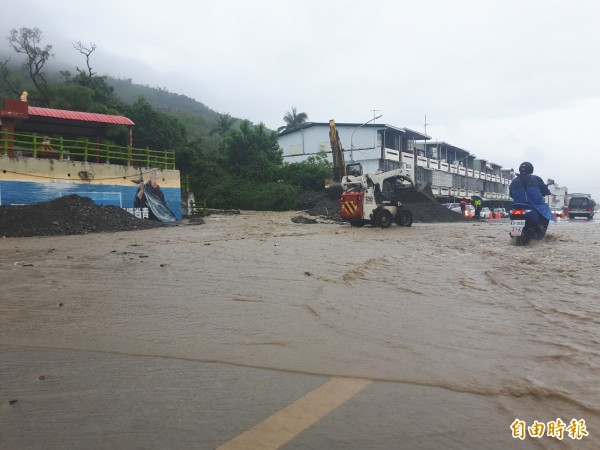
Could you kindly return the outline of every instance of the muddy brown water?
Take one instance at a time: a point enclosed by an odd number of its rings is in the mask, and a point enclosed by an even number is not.
[[[434,388],[479,400],[469,419],[504,437],[513,418],[538,421],[585,419],[590,436],[580,440],[547,438],[527,443],[536,448],[596,448],[600,426],[600,257],[600,221],[565,220],[551,226],[546,239],[525,248],[515,247],[508,236],[506,220],[475,223],[416,224],[409,228],[358,228],[330,223],[303,224],[290,221],[297,213],[244,213],[234,216],[208,217],[204,225],[78,236],[0,239],[1,298],[0,303],[0,347],[5,363],[18,350],[25,369],[29,350],[33,365],[36,352],[56,349],[89,352],[168,357],[181,360],[218,362],[291,373],[368,378],[378,382]],[[7,403],[13,398],[32,399],[41,393],[16,379],[20,374],[1,371],[0,433],[16,441],[25,434]],[[459,448],[448,430],[439,431],[448,434],[447,448]],[[63,389],[77,391],[77,384]],[[472,448],[464,437],[464,448]]]

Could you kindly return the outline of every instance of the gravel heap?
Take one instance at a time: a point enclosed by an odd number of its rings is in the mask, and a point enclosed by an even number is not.
[[[21,237],[84,234],[102,232],[112,232],[148,229],[163,226],[159,221],[140,219],[123,209],[115,206],[99,206],[89,198],[76,195],[69,195],[45,202],[30,205],[8,206],[0,206],[0,236],[7,237]]]
[[[419,223],[461,222],[469,219],[465,218],[460,214],[450,210],[434,200],[427,199],[425,195],[415,195],[413,199],[409,198],[404,204],[404,207],[412,213],[414,222]],[[338,222],[342,221],[340,213],[340,201],[336,199],[330,199],[325,195],[313,198],[307,209],[308,214],[312,216],[317,216]]]

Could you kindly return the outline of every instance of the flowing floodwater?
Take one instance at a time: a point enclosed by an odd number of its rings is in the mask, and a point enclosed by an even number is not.
[[[476,403],[467,419],[476,427],[484,422],[492,440],[508,434],[514,418],[533,421],[585,419],[589,435],[581,440],[545,438],[522,443],[537,448],[597,448],[600,430],[600,221],[564,220],[551,226],[545,239],[524,248],[511,243],[505,220],[475,223],[415,224],[409,228],[356,228],[332,223],[300,224],[291,222],[292,213],[244,213],[238,216],[212,216],[204,225],[174,227],[135,232],[52,238],[17,238],[0,240],[2,284],[0,347],[5,362],[26,350],[52,349],[162,357],[323,376],[351,377],[442,390]],[[14,375],[2,373],[0,388],[17,389],[21,396],[36,395],[14,381]],[[447,429],[439,433],[449,432],[444,448],[473,448],[468,439],[458,442]],[[430,414],[434,418],[449,411],[432,402]],[[3,406],[0,417],[12,414]]]

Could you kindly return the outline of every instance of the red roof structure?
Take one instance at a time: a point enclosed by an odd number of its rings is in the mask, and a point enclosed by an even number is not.
[[[88,137],[99,138],[107,127],[113,125],[122,125],[128,127],[130,135],[135,123],[127,117],[121,116],[93,113],[28,106],[28,117],[24,120],[15,123],[15,130],[29,131],[33,132],[58,134],[82,137]]]
[[[87,122],[121,125],[134,126],[134,122],[128,118],[123,116],[112,115],[84,112],[45,108],[32,106],[28,106],[28,110],[29,118],[40,117]]]
[[[117,125],[126,126],[129,131],[129,145],[132,146],[132,129],[135,125],[131,119],[123,116],[94,113],[29,106],[27,102],[13,99],[5,99],[4,108],[0,108],[0,131],[4,129],[11,131],[33,132],[42,134],[59,135],[94,138],[98,141],[108,126]]]

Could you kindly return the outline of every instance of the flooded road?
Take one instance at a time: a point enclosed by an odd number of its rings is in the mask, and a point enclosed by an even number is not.
[[[83,448],[216,448],[333,377],[371,381],[348,405],[341,407],[287,443],[284,448],[508,448],[598,448],[600,427],[600,221],[566,220],[551,225],[546,238],[523,249],[510,242],[506,220],[475,223],[415,224],[409,228],[358,228],[330,223],[296,224],[289,219],[298,213],[245,213],[234,216],[211,216],[205,224],[120,233],[46,238],[0,239],[0,269],[2,276],[0,339],[1,375],[0,434],[12,448],[71,448],[72,438]],[[523,440],[512,438],[510,424],[517,418],[527,423],[584,420],[589,434],[581,439],[528,436]],[[221,382],[212,388],[219,398],[202,405],[211,404],[213,434],[201,430],[185,401],[195,394],[194,374],[214,370]],[[135,416],[137,426],[117,426],[98,409],[86,419],[87,406],[73,399],[82,396],[105,406],[112,392],[129,400],[128,409],[106,407],[120,417]],[[256,372],[283,376],[276,401],[254,383],[246,389],[235,385],[256,376]],[[75,421],[75,429],[65,433],[65,440],[47,441],[58,414]],[[161,406],[143,409],[139,400],[161,392],[166,384],[172,387]],[[71,401],[75,410],[55,412],[49,399]],[[234,416],[236,401],[242,403],[255,396],[246,408],[243,421]],[[327,422],[336,420],[336,412],[343,414],[345,426]],[[167,447],[157,436],[169,436]],[[163,428],[143,424],[165,423]]]

